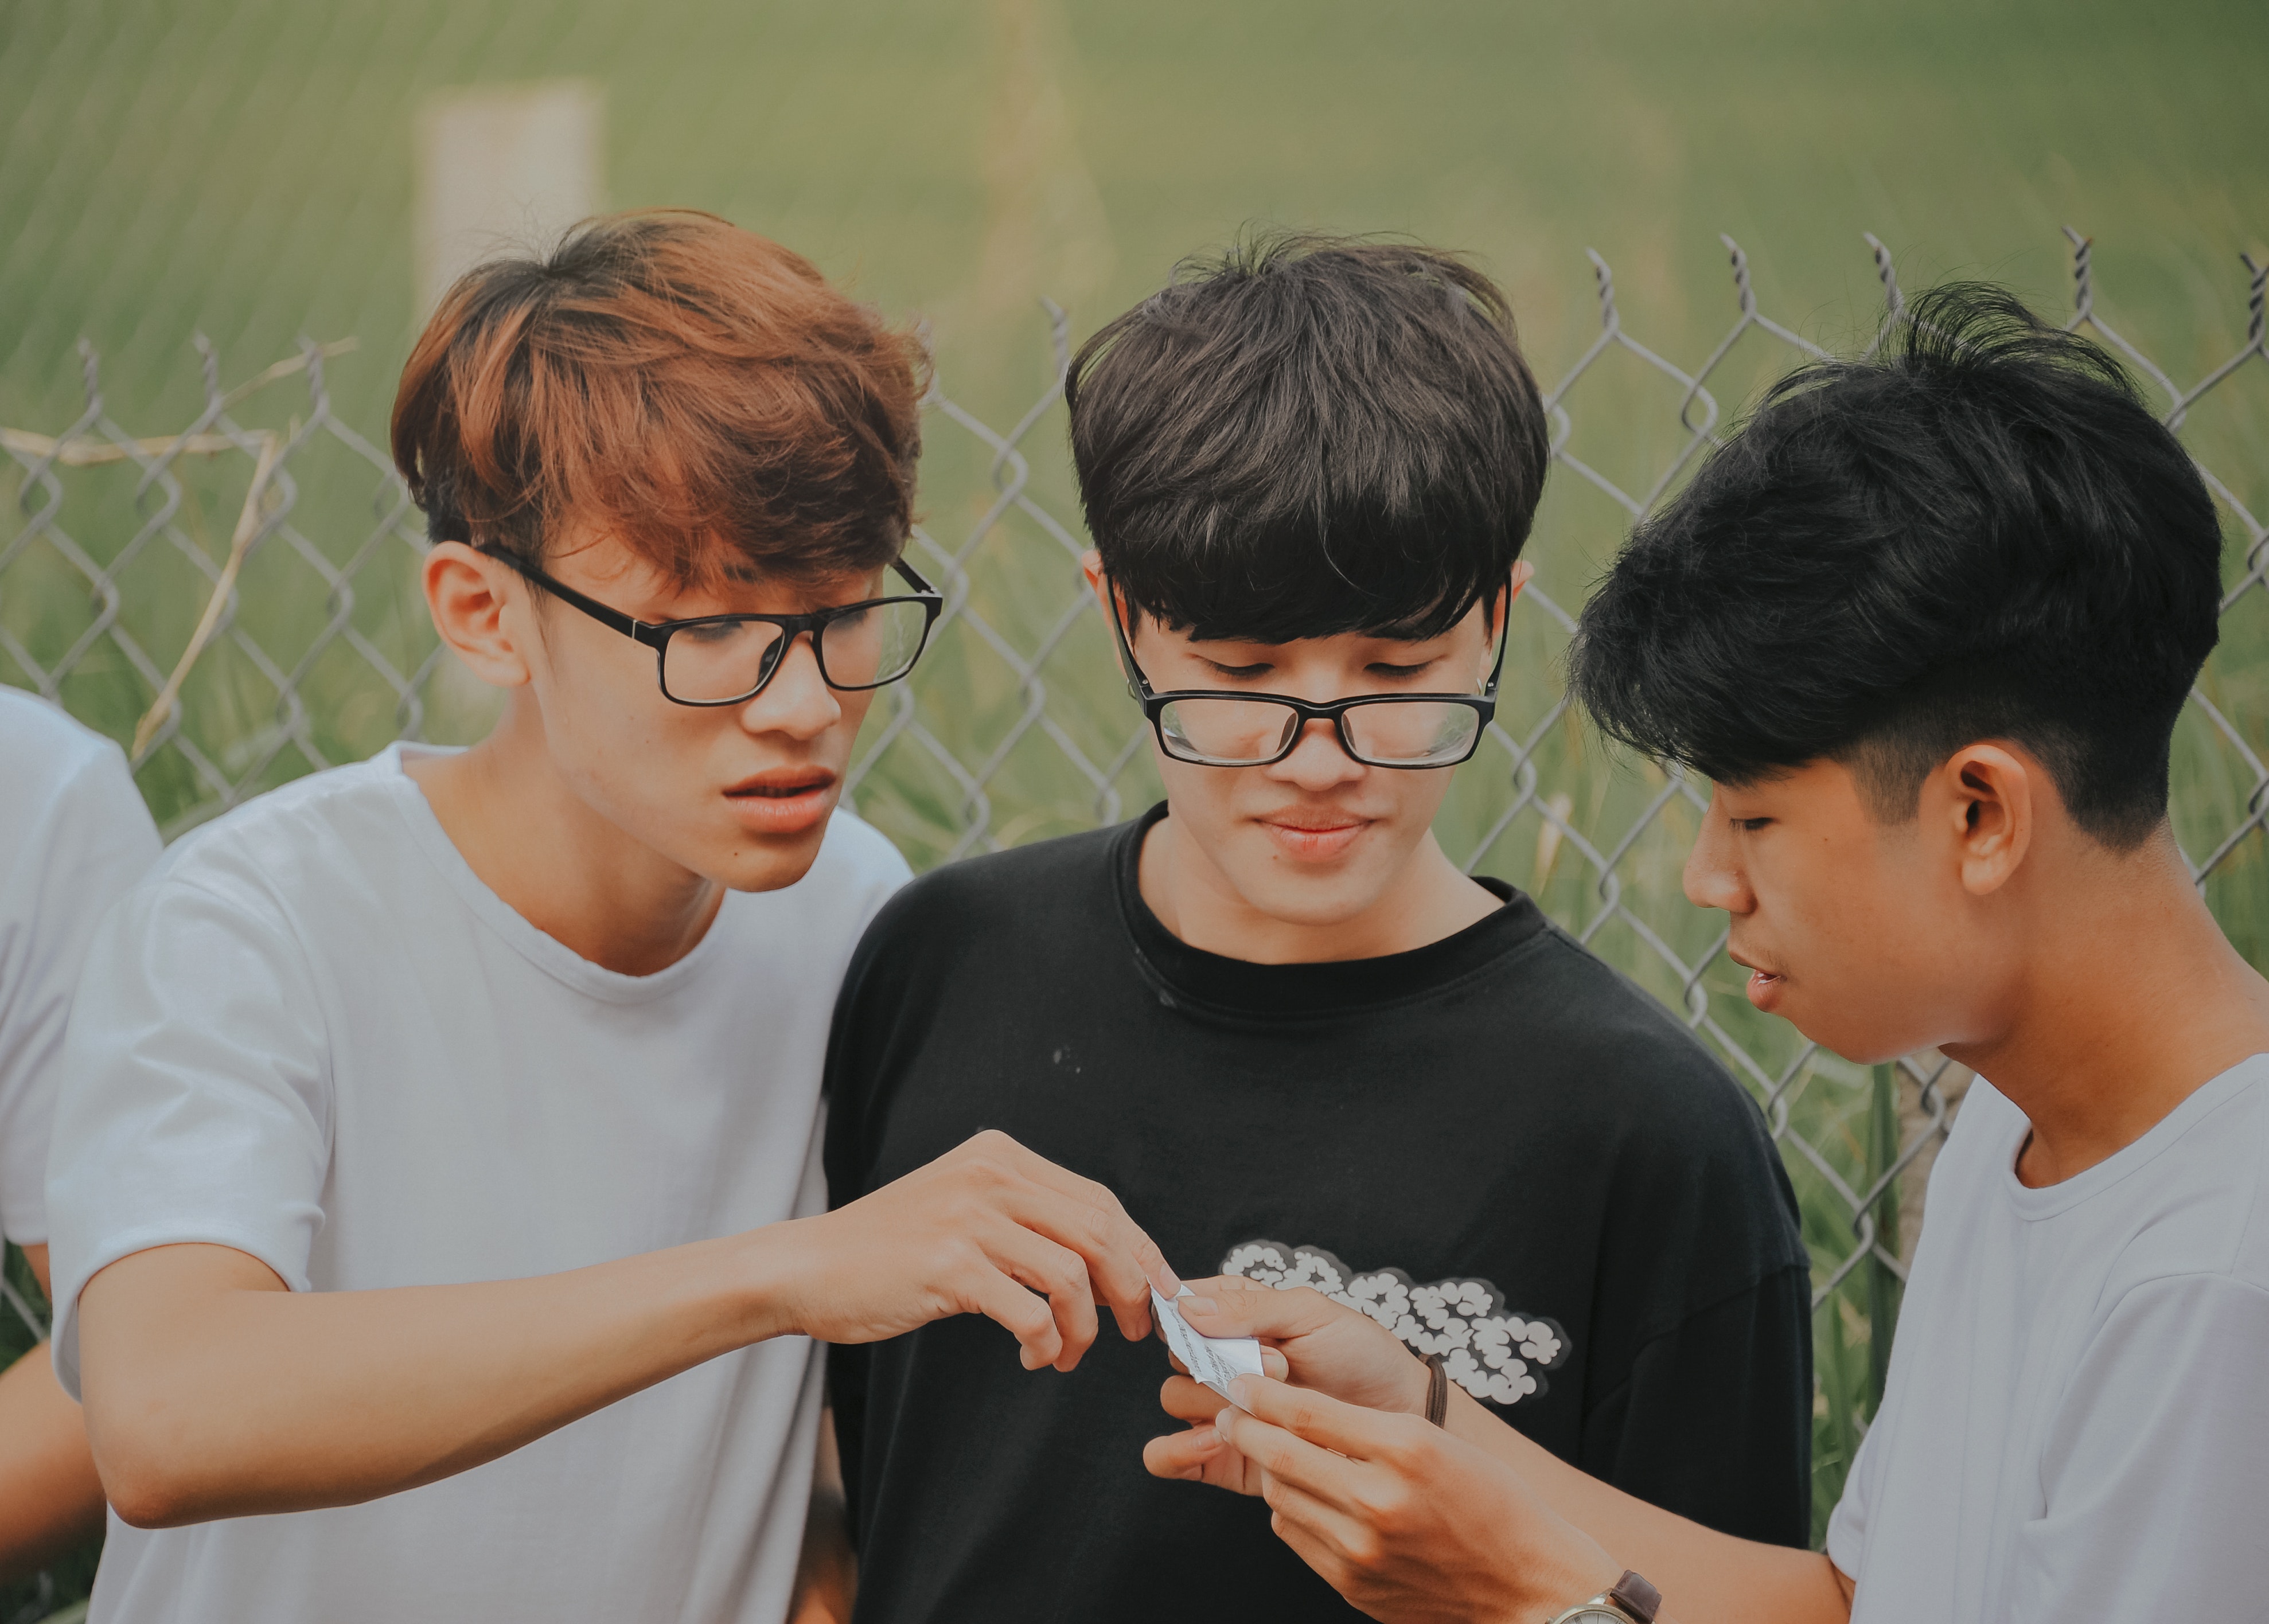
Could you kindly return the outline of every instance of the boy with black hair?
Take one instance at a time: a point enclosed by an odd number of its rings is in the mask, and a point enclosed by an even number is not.
[[[1270,1337],[1299,1388],[1245,1379],[1231,1407],[1179,1378],[1165,1400],[1194,1429],[1149,1446],[1151,1470],[1266,1493],[1289,1544],[1377,1618],[1984,1624],[2261,1617],[2258,1552],[2269,1469],[2269,988],[2208,914],[2167,823],[2170,734],[2219,626],[2221,532],[2203,480],[2109,356],[1991,288],[1957,285],[1920,298],[1882,356],[1800,372],[1630,544],[1581,622],[1574,686],[1608,733],[1711,776],[1717,792],[1686,870],[1689,896],[1732,915],[1730,954],[1752,970],[1749,998],[1847,1057],[1873,1061],[1934,1046],[1980,1074],[1936,1163],[1882,1404],[1850,1473],[1822,1556],[1733,1540],[1586,1479],[1454,1397],[1445,1432],[1412,1416],[1424,1376],[1377,1329],[1322,1298],[1201,1285],[1194,1326]]]
[[[1443,855],[1429,825],[1493,711],[1504,626],[1548,458],[1544,415],[1497,290],[1455,257],[1400,246],[1289,239],[1194,268],[1086,344],[1068,388],[1074,453],[1096,551],[1087,572],[1156,740],[1168,801],[1130,824],[957,864],[919,880],[877,918],[850,968],[830,1051],[830,1199],[849,1202],[986,1125],[1111,1186],[1183,1265],[1327,1289],[1443,1364],[1447,1379],[1553,1451],[1639,1494],[1750,1538],[1801,1543],[1807,1529],[1809,1283],[1789,1188],[1755,1105],[1667,1012],[1575,945],[1509,885],[1467,878]],[[1267,1516],[1129,1472],[1164,1362],[1155,1347],[1099,1344],[1076,1378],[1015,1386],[995,1350],[948,1324],[831,1358],[868,1624],[949,1618],[1252,1620],[1352,1616],[1269,1532]]]

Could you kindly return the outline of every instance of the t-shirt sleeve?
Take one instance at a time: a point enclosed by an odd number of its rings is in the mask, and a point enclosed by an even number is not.
[[[56,1369],[68,1391],[78,1392],[78,1298],[88,1280],[110,1263],[137,1251],[168,1244],[210,1243],[237,1248],[267,1264],[292,1290],[307,1289],[309,1251],[320,1225],[331,1124],[326,1042],[316,990],[300,943],[256,896],[228,896],[166,876],[135,890],[104,919],[92,942],[69,1027],[49,1165]]]
[[[2074,1371],[2042,1457],[2043,1512],[2019,1526],[2007,1617],[2013,1624],[2059,1624],[2151,1619],[2230,1619],[2259,1617],[2263,1591],[2260,1549],[2265,1506],[2269,1504],[2269,1383],[2262,1377],[2269,1347],[2269,1290],[2226,1275],[2165,1277],[2131,1289],[2113,1310]]]
[[[96,926],[109,907],[150,869],[161,850],[155,827],[116,746],[86,751],[17,851],[6,854],[9,873],[0,876],[0,1234],[20,1245],[49,1240],[44,1183],[55,1093],[70,1002]]]
[[[1825,1542],[1825,1554],[1848,1579],[1859,1574],[1866,1553],[1871,1501],[1875,1490],[1874,1461],[1878,1448],[1873,1440],[1896,1423],[1894,1401],[1887,1399],[1862,1441],[1845,1478],[1844,1487],[1829,1519]]]
[[[1791,1266],[1767,1274],[1749,1289],[1699,1310],[1639,1348],[1625,1384],[1595,1406],[1585,1423],[1582,1464],[1586,1471],[1645,1501],[1737,1537],[1801,1547],[1808,1544],[1811,1363],[1807,1272]]]

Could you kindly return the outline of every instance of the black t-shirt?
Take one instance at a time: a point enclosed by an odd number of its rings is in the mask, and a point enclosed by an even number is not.
[[[1135,878],[1142,837],[1164,808],[1133,823],[947,866],[910,884],[876,919],[851,962],[831,1042],[825,1162],[832,1204],[852,1201],[992,1127],[1113,1191],[1187,1279],[1228,1271],[1326,1289],[1370,1309],[1415,1345],[1450,1344],[1452,1375],[1539,1444],[1633,1494],[1733,1534],[1801,1546],[1808,1537],[1809,1287],[1792,1191],[1755,1104],[1669,1013],[1550,924],[1527,897],[1489,881],[1506,905],[1443,941],[1377,960],[1278,965],[1234,961],[1181,943],[1142,903]],[[870,1347],[832,1348],[830,1374],[860,1567],[858,1621],[1349,1620],[1359,1617],[1272,1534],[1263,1502],[1144,1473],[1142,1443],[1179,1427],[1157,1402],[1169,1368],[1162,1343],[1124,1341],[1105,1312],[1098,1340],[1073,1373],[1023,1370],[1013,1340],[990,1320],[962,1316]]]

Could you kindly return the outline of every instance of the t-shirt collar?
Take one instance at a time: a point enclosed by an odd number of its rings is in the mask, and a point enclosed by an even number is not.
[[[1142,842],[1149,829],[1169,814],[1164,801],[1115,832],[1110,851],[1120,912],[1139,961],[1164,996],[1225,1013],[1260,1017],[1299,1018],[1339,1015],[1439,994],[1549,929],[1548,922],[1532,899],[1500,880],[1477,877],[1477,882],[1507,904],[1449,937],[1408,951],[1371,958],[1318,963],[1260,963],[1217,954],[1186,944],[1166,928],[1140,894],[1139,865]]]

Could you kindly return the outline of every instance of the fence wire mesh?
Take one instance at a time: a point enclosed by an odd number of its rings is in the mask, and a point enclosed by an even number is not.
[[[380,447],[331,411],[325,367],[351,344],[315,344],[226,389],[218,355],[200,338],[204,406],[183,430],[156,437],[133,435],[105,410],[96,351],[82,344],[85,410],[55,435],[0,429],[20,484],[0,543],[0,679],[35,690],[128,744],[140,783],[169,836],[299,773],[366,756],[396,737],[463,742],[484,730],[493,704],[438,647],[416,585],[423,522]],[[1437,824],[1453,859],[1521,883],[1571,933],[1674,1008],[1756,1094],[1797,1185],[1815,1264],[1817,1495],[1829,1503],[1879,1395],[1898,1292],[1919,1219],[1923,1170],[1952,1121],[1966,1077],[1936,1055],[1861,1069],[1821,1052],[1749,1009],[1719,921],[1683,901],[1678,874],[1708,786],[1605,748],[1571,716],[1557,673],[1586,571],[1690,473],[1754,384],[1826,351],[1759,307],[1743,250],[1728,237],[1733,320],[1690,370],[1627,330],[1608,263],[1593,255],[1599,330],[1547,397],[1558,474],[1532,550],[1541,573],[1515,608],[1500,717]],[[963,521],[918,527],[912,551],[949,600],[923,667],[876,708],[849,781],[853,801],[921,867],[1126,816],[1159,793],[1141,718],[1126,701],[1094,604],[1083,589],[1059,418],[1071,318],[1048,305],[1051,378],[1011,427],[997,431],[936,383],[929,392],[925,491],[967,497]],[[2258,422],[2269,391],[2263,310],[2269,266],[2245,258],[2243,342],[2183,387],[2099,310],[2088,239],[2072,232],[2073,327],[2087,330],[2129,364],[2187,444],[2210,401],[2229,404],[2215,467],[2199,466],[2224,514],[2228,558],[2223,642],[2196,688],[2177,742],[2175,822],[2198,883],[2254,962],[2269,963],[2269,458]],[[1884,298],[1877,343],[1905,306],[1889,250],[1867,238]]]

